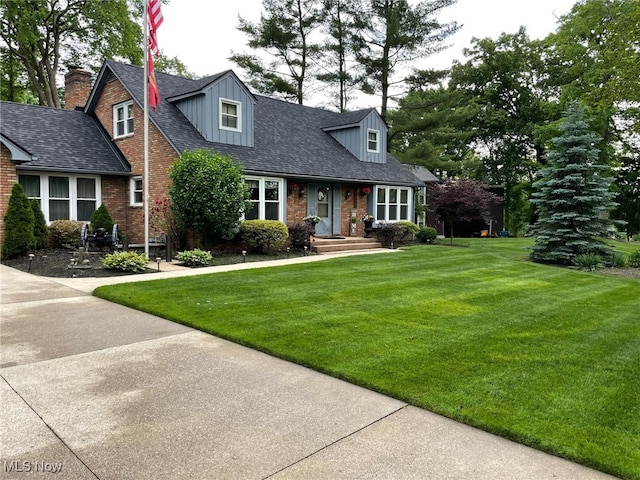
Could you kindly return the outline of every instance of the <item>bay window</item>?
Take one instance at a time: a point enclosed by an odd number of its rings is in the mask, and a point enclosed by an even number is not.
[[[100,177],[40,173],[42,174],[18,174],[18,182],[23,188],[27,197],[38,201],[47,222],[58,220],[67,220],[90,221],[91,216],[100,204]]]
[[[376,201],[376,219],[379,221],[395,222],[400,221],[413,221],[410,217],[411,209],[411,189],[404,187],[382,186],[377,186]]]

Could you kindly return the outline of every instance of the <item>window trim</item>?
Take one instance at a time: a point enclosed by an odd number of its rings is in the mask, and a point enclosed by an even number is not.
[[[413,221],[413,189],[409,187],[393,185],[377,185],[374,198],[375,200],[375,215],[377,220],[383,222],[394,223],[402,221]],[[397,190],[397,200],[393,205],[396,210],[396,219],[392,220],[389,220],[390,201],[390,190],[393,189]],[[385,203],[378,203],[378,193],[380,190],[384,190],[385,196]],[[401,203],[402,196],[402,191],[407,191],[407,203]],[[401,214],[403,205],[407,207],[406,218],[403,218]],[[384,205],[384,218],[380,218],[379,208]]]
[[[242,132],[242,103],[239,101],[219,97],[219,129],[224,130],[235,132]],[[237,115],[235,116],[237,123],[237,127],[233,128],[228,126],[224,126],[222,120],[224,115],[231,117],[234,117],[228,114],[223,114],[223,104],[235,105],[237,109]]]
[[[67,200],[60,198],[51,198],[49,194],[49,177],[65,177],[69,179],[69,220],[78,220],[78,200],[86,201],[91,199],[78,197],[77,181],[79,178],[88,179],[93,179],[95,182],[95,195],[96,209],[102,204],[101,189],[102,191],[101,181],[101,177],[96,175],[80,174],[74,174],[59,172],[25,171],[18,170],[16,173],[16,183],[19,183],[19,179],[21,175],[25,175],[38,176],[40,184],[40,197],[27,197],[30,198],[36,198],[39,202],[47,224],[51,223],[50,217],[49,200]]]
[[[140,189],[135,189],[137,181],[143,182],[143,176],[135,176],[131,177],[130,182],[129,188],[130,194],[130,206],[135,207],[140,207],[144,205],[144,186],[142,183]],[[135,193],[139,191],[141,194],[141,201],[137,202],[135,198]]]
[[[375,129],[367,129],[366,146],[368,154],[369,153],[380,153],[380,131]],[[376,146],[375,150],[370,148],[370,143],[369,134],[371,133],[375,133],[376,138],[375,140]]]
[[[113,106],[113,138],[115,139],[127,137],[133,135],[135,126],[134,124],[131,129],[133,130],[129,131],[128,123],[129,119],[133,120],[135,115],[134,114],[134,109],[131,110],[133,116],[129,117],[126,117],[126,114],[128,110],[128,106],[133,106],[133,100],[123,102],[119,103]],[[125,113],[123,134],[119,135],[118,132],[118,113],[117,115],[119,109],[123,109]]]
[[[276,177],[268,177],[246,176],[244,178],[245,181],[257,181],[260,195],[258,200],[252,203],[258,203],[258,219],[262,220],[266,219],[266,203],[277,203],[273,201],[267,201],[265,197],[265,188],[266,182],[272,181],[278,183],[278,221],[284,222],[285,214],[286,194],[284,186],[284,179]],[[247,219],[243,215],[243,220]]]

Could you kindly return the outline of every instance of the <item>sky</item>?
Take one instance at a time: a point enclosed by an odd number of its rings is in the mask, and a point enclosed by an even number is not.
[[[163,53],[169,57],[178,57],[196,76],[205,76],[233,68],[242,79],[242,72],[228,59],[232,51],[236,53],[249,52],[246,36],[237,30],[239,16],[255,23],[259,20],[262,7],[262,0],[231,0],[223,1],[201,0],[171,0],[169,4],[162,6],[164,21],[158,31],[158,42]],[[470,46],[473,37],[497,39],[501,33],[516,33],[521,26],[525,26],[531,39],[542,38],[556,29],[559,16],[569,12],[576,0],[459,0],[456,4],[443,10],[437,19],[442,23],[454,20],[463,25],[459,32],[449,38],[447,42],[451,47],[441,53],[424,59],[418,68],[448,68],[454,59],[464,60],[463,49]],[[412,5],[418,0],[409,0]]]

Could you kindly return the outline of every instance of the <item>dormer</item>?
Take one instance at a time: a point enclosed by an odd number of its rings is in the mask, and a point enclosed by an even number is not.
[[[257,100],[232,71],[227,71],[220,74],[191,82],[187,84],[182,92],[175,92],[166,99],[175,105],[194,126],[207,141],[235,145],[250,147],[254,145],[254,106]]]
[[[373,163],[386,163],[387,141],[387,135],[388,127],[382,118],[374,108],[341,114],[336,124],[322,128],[361,161]]]

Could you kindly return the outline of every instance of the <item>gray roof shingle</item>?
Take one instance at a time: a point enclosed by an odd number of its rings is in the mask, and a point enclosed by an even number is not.
[[[334,180],[341,180],[365,183],[384,183],[415,186],[424,184],[408,168],[389,155],[385,164],[361,162],[322,128],[356,123],[370,113],[371,109],[343,114],[290,103],[262,96],[256,95],[254,132],[255,140],[253,147],[243,147],[206,141],[175,105],[163,99],[199,90],[222,74],[215,75],[203,80],[191,80],[157,72],[156,77],[162,100],[155,111],[151,111],[150,117],[178,152],[200,148],[208,148],[230,155],[244,166],[247,173],[260,173]],[[141,106],[143,101],[143,69],[108,59],[105,66],[113,72]]]
[[[0,133],[30,153],[35,159],[21,164],[21,168],[65,172],[75,172],[122,175],[130,173],[130,166],[120,152],[114,147],[105,131],[95,118],[80,111],[72,111],[33,105],[20,104],[2,101],[0,105],[1,120],[0,125]]]

